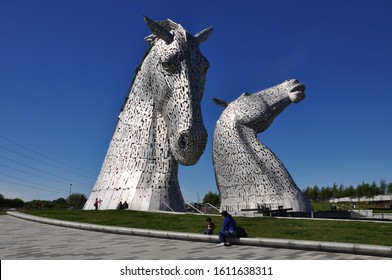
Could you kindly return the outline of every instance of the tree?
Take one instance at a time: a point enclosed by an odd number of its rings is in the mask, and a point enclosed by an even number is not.
[[[328,199],[330,198],[334,198],[338,197],[338,187],[336,183],[334,183],[332,187],[332,189],[331,189],[328,187],[326,188],[330,190],[326,192],[330,192],[327,194],[331,196],[326,198]]]
[[[330,187],[322,187],[320,194],[321,201],[326,202],[333,197],[333,193]]]
[[[16,198],[11,200],[12,204],[12,207],[17,208],[22,208],[24,205],[24,201],[22,199]]]
[[[356,189],[357,195],[357,197],[371,197],[370,192],[370,185],[366,183],[362,182],[362,184],[358,185]]]
[[[347,197],[354,198],[356,197],[356,192],[355,188],[351,185],[346,189],[346,193],[345,191]]]
[[[314,201],[320,202],[320,198],[321,196],[319,187],[316,185],[314,185],[313,189],[312,189],[310,198],[313,202]]]
[[[380,189],[379,193],[380,191],[380,195],[385,195],[387,192],[387,184],[385,180],[383,179],[381,179],[380,182],[379,191]]]
[[[304,190],[303,191],[304,195],[310,200],[313,200],[312,195],[312,190],[310,186],[306,186],[308,187]]]
[[[53,208],[53,203],[51,201],[43,200],[31,200],[33,201],[26,202],[24,206],[27,208],[31,209],[44,208]]]
[[[369,188],[370,196],[371,198],[372,196],[374,200],[374,196],[378,195],[380,193],[379,190],[379,189],[375,181],[373,181]]]
[[[75,209],[82,209],[87,200],[87,199],[84,194],[80,194],[74,193],[76,194],[73,194],[68,197],[69,207]]]
[[[338,192],[336,196],[336,197],[341,198],[346,196],[346,191],[347,189],[343,186],[345,185],[341,184],[340,185],[338,189]]]
[[[364,183],[364,181],[361,186],[363,194],[363,196],[368,197],[366,198],[370,198],[371,196],[371,192],[370,185],[368,183]]]
[[[68,203],[66,199],[62,198],[58,198],[58,199],[52,201],[54,207],[57,208],[66,208],[68,205]]]
[[[22,208],[24,205],[24,201],[18,198],[12,199],[5,198],[4,195],[0,194],[0,207],[3,208]]]
[[[392,183],[389,183],[387,187],[387,194],[392,195]]]
[[[220,205],[220,198],[219,194],[213,193],[210,190],[204,197],[203,199],[203,203],[208,203],[212,205],[218,207],[216,206]]]

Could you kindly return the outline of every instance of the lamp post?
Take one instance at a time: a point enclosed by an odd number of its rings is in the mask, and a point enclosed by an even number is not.
[[[197,202],[199,205],[199,192],[196,193],[197,197]]]
[[[69,207],[71,207],[71,198],[72,188],[72,184],[70,184],[70,188],[69,197]]]

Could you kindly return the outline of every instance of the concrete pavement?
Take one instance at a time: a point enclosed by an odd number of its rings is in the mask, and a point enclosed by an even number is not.
[[[0,259],[4,260],[21,259],[111,259],[250,259],[282,260],[321,259],[343,259],[358,260],[387,259],[392,257],[392,247],[382,246],[370,246],[354,244],[299,241],[275,239],[244,238],[236,242],[242,246],[216,247],[217,236],[207,236],[200,234],[193,234],[112,227],[61,221],[36,217],[15,212],[9,212],[10,215],[0,216],[0,240],[2,245],[0,251]]]

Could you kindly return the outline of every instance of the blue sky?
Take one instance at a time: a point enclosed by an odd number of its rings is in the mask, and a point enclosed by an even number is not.
[[[223,110],[211,101],[214,96],[231,102],[245,91],[252,93],[272,86],[290,78],[296,78],[306,85],[306,97],[302,102],[289,106],[259,138],[279,157],[301,189],[314,185],[327,186],[334,183],[355,186],[363,181],[367,182],[392,181],[392,136],[390,107],[392,103],[392,1],[230,1],[124,1],[1,0],[0,8],[0,193],[9,198],[36,199],[54,199],[68,196],[70,191],[89,195],[101,167],[122,104],[137,66],[148,46],[144,39],[150,32],[143,20],[143,14],[157,21],[170,18],[194,34],[209,26],[214,26],[214,33],[200,48],[210,63],[202,106],[204,122],[209,134],[206,150],[197,165],[179,168],[179,180],[186,201],[198,201],[209,191],[217,192],[212,163],[212,143],[214,126]]]

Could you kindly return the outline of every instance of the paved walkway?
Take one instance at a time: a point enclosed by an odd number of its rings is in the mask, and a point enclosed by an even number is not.
[[[36,260],[40,259],[93,260],[102,259],[109,260],[132,259],[183,259],[187,260],[196,259],[208,260],[213,259],[290,260],[309,260],[320,259],[329,260],[333,259],[344,260],[365,260],[388,259],[383,257],[327,252],[289,249],[282,249],[240,245],[236,245],[229,247],[218,247],[213,243],[166,239],[128,235],[115,234],[104,232],[90,231],[46,224],[39,223],[21,219],[4,214],[0,219],[0,260],[20,260],[25,259]]]

